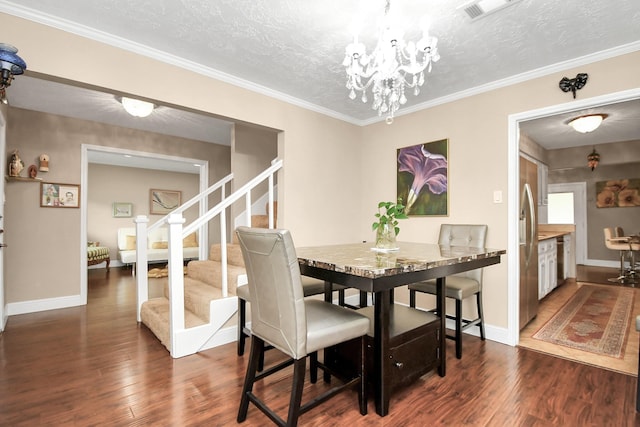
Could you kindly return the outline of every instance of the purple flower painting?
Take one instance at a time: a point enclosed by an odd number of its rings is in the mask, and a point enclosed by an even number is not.
[[[448,215],[448,139],[429,143],[411,146],[398,149],[397,154],[398,167],[397,171],[398,179],[398,197],[405,204],[407,213],[411,215],[425,215],[444,216]]]

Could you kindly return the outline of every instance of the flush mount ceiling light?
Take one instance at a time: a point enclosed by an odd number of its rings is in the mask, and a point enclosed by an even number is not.
[[[11,45],[3,43],[0,43],[0,63],[1,69],[0,92],[0,102],[7,104],[6,93],[6,88],[10,86],[15,75],[23,74],[25,69],[27,68],[25,61],[17,55],[18,49]]]
[[[431,71],[432,64],[440,59],[437,48],[437,38],[429,36],[429,21],[423,17],[421,23],[423,35],[421,39],[415,43],[411,41],[407,42],[403,39],[404,31],[400,26],[396,24],[390,11],[390,0],[387,0],[383,19],[379,28],[379,36],[375,49],[367,55],[365,45],[359,42],[357,31],[354,32],[353,42],[346,47],[343,65],[346,69],[347,77],[346,87],[349,91],[349,98],[353,100],[356,96],[356,91],[361,92],[361,99],[364,104],[368,101],[367,91],[371,86],[373,97],[372,108],[378,111],[378,116],[387,115],[386,122],[391,125],[396,111],[408,101],[405,95],[405,86],[413,89],[414,95],[418,95],[420,91],[419,87],[425,83],[424,70]]]
[[[156,106],[152,103],[126,97],[120,97],[119,100],[123,106],[124,109],[131,115],[135,117],[148,117],[153,111]]]
[[[606,114],[594,114],[582,116],[575,118],[567,123],[577,131],[581,133],[586,133],[591,132],[598,128],[602,122],[608,115]]]

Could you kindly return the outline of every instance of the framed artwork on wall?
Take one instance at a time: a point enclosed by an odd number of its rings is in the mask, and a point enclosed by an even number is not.
[[[635,207],[640,206],[640,179],[622,179],[596,182],[596,206],[599,208],[624,207]]]
[[[430,142],[397,149],[396,157],[397,161],[397,197],[405,207],[406,214],[414,216],[449,216],[448,167],[448,138],[437,141]]]
[[[68,208],[79,208],[80,186],[73,184],[68,184],[50,183],[42,182],[40,189],[40,206],[43,207]]]
[[[169,213],[181,205],[181,191],[153,189],[150,189],[150,214],[157,214],[164,215]]]
[[[122,202],[113,202],[113,217],[118,217],[127,218],[132,217],[132,207],[133,207],[132,203]]]

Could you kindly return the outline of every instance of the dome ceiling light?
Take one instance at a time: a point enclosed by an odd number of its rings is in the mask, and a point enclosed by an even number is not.
[[[568,124],[577,131],[581,133],[587,133],[591,132],[595,130],[600,126],[602,122],[609,115],[605,114],[593,114],[589,115],[586,115],[575,118],[569,121]]]
[[[117,98],[121,103],[124,109],[131,115],[135,117],[141,117],[141,118],[149,116],[153,111],[155,109],[155,105],[152,103],[122,96],[121,98]]]

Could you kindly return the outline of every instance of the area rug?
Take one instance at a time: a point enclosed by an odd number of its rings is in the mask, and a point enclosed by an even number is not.
[[[532,338],[563,346],[619,359],[624,358],[624,347],[632,311],[634,296],[634,289],[606,286],[588,285],[584,284],[576,292],[555,315],[534,334]]]
[[[168,277],[168,266],[166,266],[162,268],[153,268],[148,271],[148,277],[151,278],[161,278]],[[183,269],[184,274],[186,274],[187,273],[187,269],[186,265]]]

